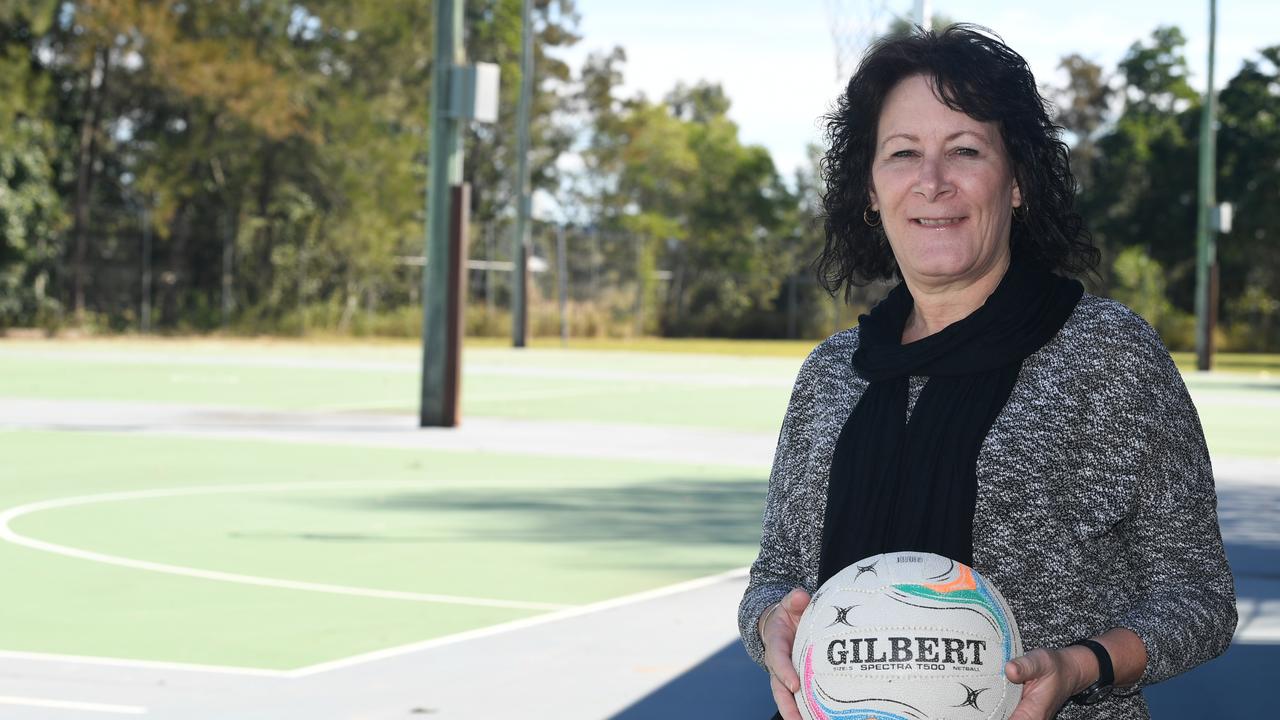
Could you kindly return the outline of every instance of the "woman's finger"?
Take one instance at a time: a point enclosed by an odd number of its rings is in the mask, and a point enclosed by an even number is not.
[[[803,613],[810,603],[810,596],[806,591],[800,588],[793,588],[783,600],[783,608],[792,616],[793,626],[798,624]]]
[[[1015,658],[1006,664],[1005,671],[1006,675],[1010,681],[1016,684],[1022,684],[1049,673],[1051,669],[1051,663],[1046,651],[1039,649],[1025,655]]]
[[[772,676],[793,692],[799,689],[799,678],[792,664],[791,654],[796,627],[803,612],[809,602],[809,594],[802,589],[796,588],[784,596],[777,609],[767,616],[762,631],[762,640],[765,646],[765,663]]]
[[[770,633],[771,637],[765,644],[766,650],[765,663],[775,681],[779,681],[793,692],[799,687],[799,678],[793,667],[791,657],[791,642],[786,639],[783,631],[779,629]]]
[[[783,719],[784,720],[803,720],[796,704],[793,693],[783,686],[776,676],[771,675],[771,688],[775,702]]]

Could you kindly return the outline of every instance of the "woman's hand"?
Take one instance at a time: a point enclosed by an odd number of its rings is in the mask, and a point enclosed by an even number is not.
[[[1071,646],[1066,648],[1034,650],[1007,663],[1005,667],[1005,674],[1011,682],[1023,685],[1021,698],[1009,720],[1050,720],[1072,696],[1090,685],[1097,674],[1097,660],[1089,649],[1078,646]]]
[[[765,649],[764,660],[770,675],[771,688],[775,702],[784,720],[802,720],[793,695],[799,690],[799,678],[793,667],[791,656],[796,630],[802,614],[810,601],[810,595],[802,589],[796,588],[791,591],[777,604],[766,610],[760,621],[760,633]]]

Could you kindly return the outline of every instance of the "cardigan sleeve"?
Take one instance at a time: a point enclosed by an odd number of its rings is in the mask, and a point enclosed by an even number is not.
[[[804,572],[801,567],[795,531],[799,522],[812,523],[814,519],[801,517],[803,504],[796,495],[803,485],[808,446],[812,443],[812,415],[818,358],[824,346],[820,346],[810,354],[801,367],[794,385],[778,438],[769,479],[763,518],[760,552],[750,568],[749,583],[739,606],[738,620],[741,637],[747,652],[757,664],[764,668],[764,649],[758,627],[759,617],[771,605],[779,601],[794,588],[803,585]]]
[[[1179,372],[1154,330],[1143,321],[1133,371],[1137,383],[1132,411],[1140,445],[1136,470],[1138,505],[1125,530],[1135,562],[1134,598],[1117,619],[1119,626],[1131,629],[1143,640],[1149,660],[1138,686],[1155,683],[1186,671],[1221,654],[1229,646],[1237,621],[1234,586],[1218,524],[1213,471],[1198,415]]]

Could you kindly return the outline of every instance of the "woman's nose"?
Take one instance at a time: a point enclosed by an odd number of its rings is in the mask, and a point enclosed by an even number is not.
[[[913,190],[922,196],[928,201],[934,201],[951,189],[951,185],[946,176],[946,170],[941,158],[933,155],[922,159],[919,165],[919,170]]]

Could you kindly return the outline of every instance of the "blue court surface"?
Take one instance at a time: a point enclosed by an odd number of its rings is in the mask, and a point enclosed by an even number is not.
[[[1236,640],[1224,655],[1189,672],[1144,690],[1154,720],[1202,720],[1208,718],[1236,720],[1277,717],[1273,690],[1280,675],[1280,464],[1262,464],[1247,484],[1224,480],[1219,469],[1219,512],[1228,554],[1235,577],[1241,625]],[[702,663],[615,716],[615,720],[656,720],[660,718],[752,718],[766,720],[774,709],[765,674],[751,661],[738,642],[728,642],[706,658]]]

